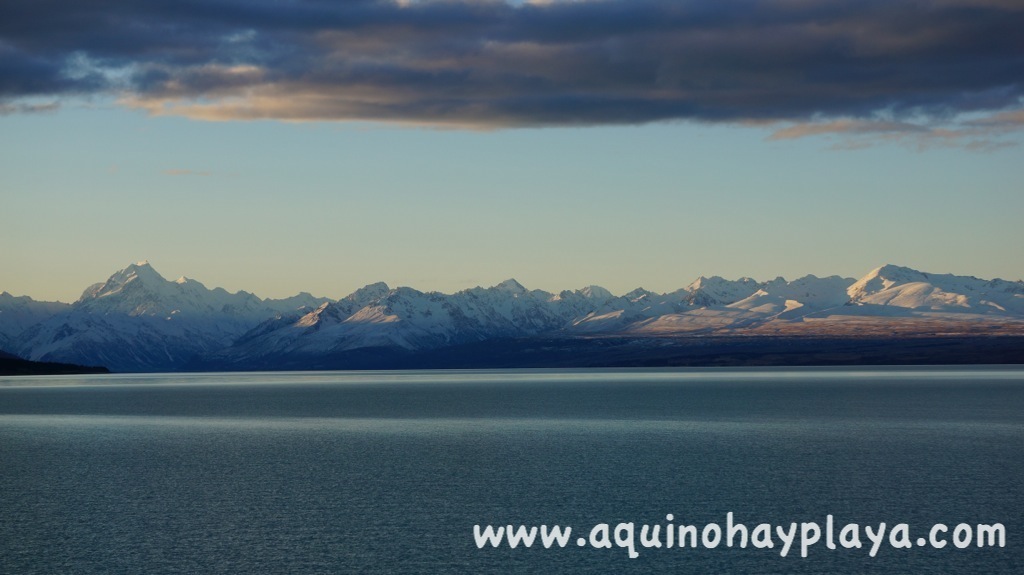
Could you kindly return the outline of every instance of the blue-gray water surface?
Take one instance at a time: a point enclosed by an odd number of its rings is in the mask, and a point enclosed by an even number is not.
[[[898,368],[890,369],[773,369],[365,372],[127,375],[0,378],[0,573],[837,573],[1024,573],[1024,370],[1009,368]],[[871,541],[862,533],[864,548],[829,550],[821,540],[801,559],[798,547],[782,558],[779,549],[734,548],[639,548],[635,559],[613,542],[612,549],[576,546],[594,525],[634,522],[637,533],[642,525],[726,523],[726,512],[749,527],[807,522],[869,525],[907,523],[913,541],[938,523],[954,526],[1002,523],[1006,547],[893,548],[887,541],[870,557]],[[477,547],[472,532],[476,525],[571,525],[572,539],[565,548]]]

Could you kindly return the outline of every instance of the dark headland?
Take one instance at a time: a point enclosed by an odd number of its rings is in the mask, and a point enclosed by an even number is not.
[[[106,367],[83,366],[63,363],[43,362],[38,362],[26,360],[0,350],[0,376],[23,375],[52,375],[95,374],[110,373]]]

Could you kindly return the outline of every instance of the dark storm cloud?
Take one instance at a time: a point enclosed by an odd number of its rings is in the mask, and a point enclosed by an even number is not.
[[[674,119],[760,122],[846,119],[837,131],[906,125],[906,118],[941,120],[969,112],[992,112],[1020,107],[1024,89],[1024,2],[1016,0],[831,0],[717,1],[619,0],[522,4],[486,1],[449,2],[212,0],[189,2],[122,0],[7,0],[0,5],[0,99],[55,98],[71,95],[114,94],[126,103],[153,111],[208,119],[375,120],[473,127],[621,124]]]

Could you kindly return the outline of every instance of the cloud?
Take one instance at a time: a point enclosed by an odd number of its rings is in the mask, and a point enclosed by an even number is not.
[[[882,143],[896,143],[921,150],[943,147],[959,147],[974,151],[985,152],[1017,146],[1018,142],[1006,140],[1004,137],[1024,128],[1024,110],[1014,110],[970,118],[958,118],[952,121],[917,123],[902,121],[867,120],[848,118],[823,121],[790,124],[774,130],[769,136],[768,140],[789,140],[815,136],[837,136],[841,141],[834,146],[838,149],[859,149]]]
[[[57,111],[61,106],[58,102],[37,103],[27,102],[6,102],[0,101],[0,116],[16,114],[32,114],[49,113]]]
[[[775,138],[817,134],[924,134],[907,119],[922,119],[929,126],[965,115],[986,114],[993,122],[1024,107],[1024,4],[1016,0],[609,0],[537,2],[463,1],[192,0],[180,2],[8,0],[0,5],[0,100],[8,107],[25,98],[111,95],[125,105],[158,113],[210,120],[357,120],[482,129],[527,126],[583,126],[681,120],[708,122],[789,122]]]

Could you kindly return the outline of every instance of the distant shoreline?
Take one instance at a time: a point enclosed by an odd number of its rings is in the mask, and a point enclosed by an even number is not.
[[[47,375],[105,374],[110,372],[107,368],[99,366],[83,366],[63,363],[45,362],[37,362],[9,356],[0,358],[0,376]]]
[[[318,356],[282,356],[245,363],[219,363],[195,360],[176,372],[226,372],[334,370],[420,370],[443,369],[719,367],[873,366],[928,365],[1024,365],[1024,336],[998,336],[838,337],[760,336],[628,337],[623,336],[526,338],[501,339],[413,352],[396,348],[365,348]],[[0,358],[0,376],[111,373],[106,367],[31,361],[8,356]]]
[[[933,365],[1024,365],[1024,336],[920,337],[888,338],[765,336],[665,337],[637,338],[610,336],[586,338],[526,338],[495,340],[415,352],[393,348],[367,348],[320,356],[283,356],[270,360],[239,364],[220,364],[196,360],[177,372],[226,372],[337,370],[387,370],[563,368],[750,367],[806,367]],[[110,373],[106,368],[1,358],[0,375],[28,375]]]

